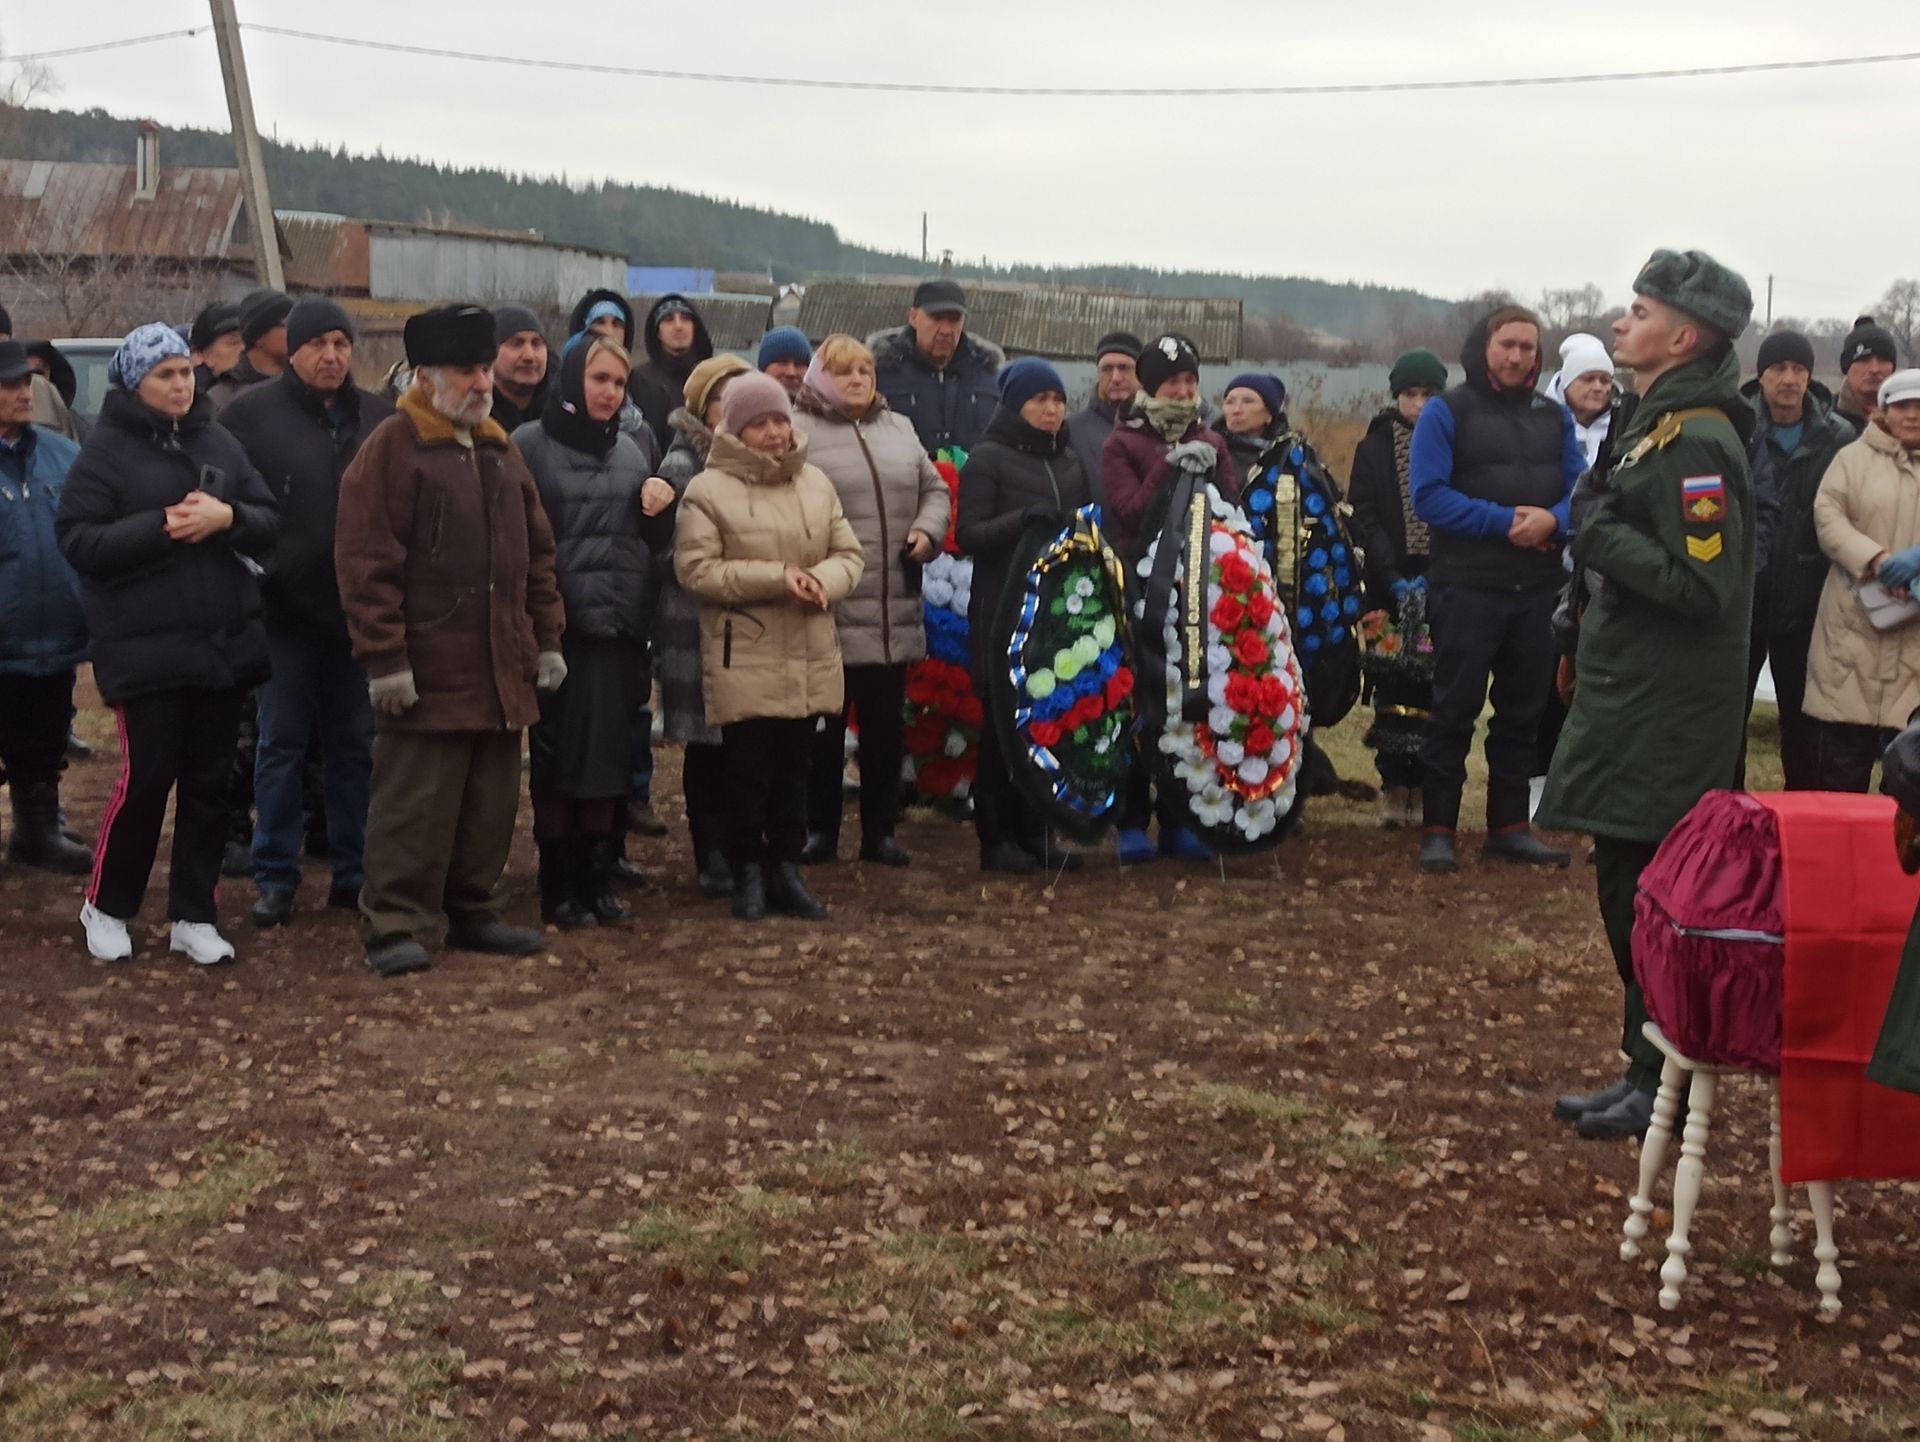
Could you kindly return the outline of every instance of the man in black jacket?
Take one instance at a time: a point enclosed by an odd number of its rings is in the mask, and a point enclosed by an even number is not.
[[[930,456],[944,449],[970,451],[984,432],[998,402],[997,375],[1006,358],[1000,347],[966,333],[966,296],[961,286],[948,278],[925,281],[914,290],[907,326],[871,337],[867,343],[875,355],[877,387],[891,408],[909,419]]]
[[[538,419],[544,406],[549,376],[549,348],[538,317],[527,307],[517,304],[505,304],[493,310],[498,351],[493,365],[494,387],[492,417],[510,434],[521,425]]]
[[[1570,411],[1534,392],[1540,369],[1539,321],[1521,306],[1499,307],[1472,329],[1462,353],[1466,381],[1427,403],[1413,432],[1409,466],[1415,514],[1430,528],[1430,621],[1435,649],[1434,697],[1420,758],[1423,775],[1422,870],[1451,873],[1456,867],[1454,840],[1472,735],[1491,688],[1494,713],[1488,729],[1487,859],[1565,867],[1570,854],[1539,843],[1529,825],[1529,790],[1539,726],[1556,665],[1550,619],[1563,578],[1560,548],[1569,529],[1568,498],[1586,463]]]
[[[1127,409],[1140,387],[1136,369],[1143,342],[1136,336],[1119,330],[1100,337],[1095,349],[1096,380],[1090,404],[1069,416],[1067,423],[1068,442],[1092,486],[1094,501],[1104,502],[1104,493],[1099,482],[1101,451],[1117,420]]]
[[[1795,331],[1775,331],[1761,341],[1756,377],[1741,390],[1755,410],[1756,424],[1749,451],[1755,498],[1757,562],[1749,672],[1749,715],[1753,691],[1763,665],[1771,665],[1780,720],[1779,743],[1786,790],[1818,789],[1813,728],[1802,711],[1816,611],[1831,562],[1819,547],[1812,506],[1824,474],[1837,452],[1856,438],[1852,425],[1835,410],[1831,393],[1812,377],[1815,359],[1811,341]]]
[[[685,383],[695,366],[714,355],[714,345],[704,320],[686,296],[671,293],[660,297],[648,311],[642,326],[642,342],[647,358],[632,371],[628,394],[640,410],[654,436],[654,455],[664,455],[676,437],[668,421],[673,410],[682,404]]]
[[[277,377],[285,368],[289,346],[285,324],[294,304],[291,298],[278,290],[259,290],[242,300],[240,311],[240,336],[245,348],[237,363],[211,381],[204,391],[218,415],[244,390]]]
[[[262,592],[273,675],[258,692],[259,737],[254,789],[258,818],[252,844],[258,896],[251,915],[258,926],[274,926],[288,920],[299,883],[303,828],[302,773],[311,737],[318,736],[324,772],[324,799],[332,880],[327,904],[341,908],[355,907],[364,877],[362,861],[375,727],[364,673],[352,657],[335,575],[335,520],[341,476],[375,426],[394,413],[390,403],[354,385],[350,374],[353,340],[351,321],[336,303],[311,296],[294,305],[287,319],[289,368],[276,379],[239,395],[221,416],[275,494],[281,514],[281,537]]]

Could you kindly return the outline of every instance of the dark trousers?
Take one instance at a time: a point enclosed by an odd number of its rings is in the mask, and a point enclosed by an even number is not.
[[[477,926],[500,916],[496,890],[509,855],[520,793],[521,734],[517,731],[459,732],[411,732],[381,731],[375,741],[365,847],[365,881],[360,903],[362,937],[369,945],[426,930],[444,916],[456,926]]]
[[[807,824],[809,830],[837,840],[841,825],[845,735],[849,708],[858,716],[859,800],[863,843],[893,835],[898,812],[904,750],[905,665],[870,665],[845,668],[845,705],[837,716],[830,715],[814,739],[807,791]]]
[[[650,705],[643,705],[635,716],[632,733],[632,751],[630,796],[633,803],[644,808],[650,806],[651,789],[654,772],[654,760],[652,744],[653,713]]]
[[[703,863],[712,850],[725,850],[728,841],[725,832],[727,808],[725,751],[723,745],[695,742],[684,746],[682,780],[692,848],[697,864]]]
[[[1898,733],[1895,729],[1811,719],[1815,760],[1814,790],[1865,794],[1870,790],[1873,769]]]
[[[1756,631],[1750,641],[1747,717],[1751,720],[1755,689],[1762,668],[1770,663],[1779,713],[1780,753],[1786,790],[1824,789],[1817,780],[1816,733],[1821,724],[1805,715],[1803,707],[1812,634],[1810,630],[1769,635]],[[1743,732],[1740,784],[1745,787],[1745,736]]]
[[[103,913],[126,921],[136,915],[151,873],[170,793],[174,794],[175,816],[170,866],[168,916],[176,921],[215,922],[216,891],[228,828],[230,784],[242,709],[249,693],[241,689],[186,688],[139,697],[116,708],[123,768],[101,819],[87,900]]]
[[[57,786],[65,761],[65,747],[71,719],[75,674],[71,669],[44,676],[0,674],[0,766],[16,800],[31,789]]]
[[[1643,1035],[1642,1028],[1648,1017],[1633,966],[1632,945],[1637,887],[1641,873],[1654,857],[1659,844],[1596,835],[1593,854],[1600,915],[1624,990],[1622,1049],[1628,1059],[1627,1080],[1648,1096],[1658,1091],[1663,1055]]]
[[[1537,732],[1533,775],[1540,778],[1548,774],[1568,713],[1567,705],[1560,697],[1556,674],[1550,676],[1540,722]]]
[[[257,691],[247,691],[244,696],[227,783],[227,808],[228,840],[243,847],[251,844],[253,830],[254,790],[257,761],[258,726],[257,719]]]
[[[1044,830],[1040,820],[1013,783],[997,732],[990,719],[982,726],[976,750],[976,777],[972,791],[976,834],[982,855],[1006,841],[1032,847],[1044,841]]]
[[[1376,766],[1383,788],[1400,789],[1422,789],[1423,778],[1418,755],[1392,754],[1376,751]]]
[[[1487,820],[1490,830],[1526,825],[1541,716],[1557,663],[1550,624],[1557,591],[1549,586],[1522,592],[1496,591],[1449,585],[1433,589],[1429,621],[1436,648],[1433,700],[1422,749],[1424,824],[1430,828],[1456,828],[1474,728],[1491,691],[1493,710],[1484,747],[1489,769]]]
[[[722,725],[727,849],[736,866],[748,863],[797,863],[806,840],[808,777],[815,722],[813,718],[755,718]]]
[[[318,739],[328,851],[333,886],[358,889],[364,878],[363,855],[372,766],[374,720],[364,671],[354,662],[345,632],[268,632],[272,674],[257,694],[258,738],[254,787],[257,818],[252,840],[256,884],[261,887],[297,888],[301,879],[300,858],[305,829],[305,773],[311,744]]]

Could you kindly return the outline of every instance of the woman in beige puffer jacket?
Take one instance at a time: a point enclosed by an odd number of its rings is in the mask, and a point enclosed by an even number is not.
[[[937,555],[947,532],[951,494],[924,451],[910,421],[889,409],[877,390],[872,352],[848,335],[832,335],[822,342],[796,400],[798,428],[808,437],[810,460],[830,477],[868,562],[860,584],[837,612],[848,700],[859,726],[861,859],[904,867],[909,859],[893,838],[904,755],[905,668],[927,654],[918,569]],[[845,707],[817,736],[809,788],[809,835],[804,860],[815,863],[835,860],[842,811],[841,788],[846,720]]]
[[[1839,452],[1823,477],[1813,509],[1820,546],[1833,563],[1821,596],[1809,659],[1805,713],[1815,720],[1816,778],[1821,789],[1865,793],[1878,756],[1920,707],[1920,619],[1883,631],[1874,629],[1854,589],[1859,583],[1876,578],[1892,589],[1916,583],[1904,552],[1920,546],[1920,371],[1897,373],[1882,389],[1883,403],[1860,438]],[[1912,378],[1913,398],[1888,402],[1885,398],[1903,376]]]
[[[796,867],[804,841],[810,744],[817,716],[840,713],[844,696],[840,648],[831,608],[852,592],[863,571],[862,551],[830,481],[807,461],[806,440],[792,431],[790,404],[780,384],[758,373],[735,377],[722,398],[722,429],[715,433],[705,469],[691,481],[679,506],[674,567],[682,587],[700,602],[703,695],[707,722],[721,728],[728,849],[734,875],[733,912],[741,920],[759,921],[768,908],[821,920],[827,911],[803,886]]]

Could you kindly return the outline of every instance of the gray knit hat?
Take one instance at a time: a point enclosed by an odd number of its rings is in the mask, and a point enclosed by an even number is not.
[[[1649,258],[1634,281],[1634,292],[1661,301],[1710,326],[1730,340],[1742,336],[1751,319],[1753,308],[1751,289],[1742,277],[1699,249],[1680,252],[1658,248]]]

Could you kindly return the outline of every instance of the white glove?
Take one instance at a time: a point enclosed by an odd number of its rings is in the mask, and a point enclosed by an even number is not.
[[[537,660],[535,686],[537,692],[545,694],[555,691],[563,684],[568,673],[568,668],[562,654],[556,651],[544,651],[539,653]]]
[[[409,669],[382,677],[370,678],[368,685],[371,705],[377,714],[392,717],[400,716],[417,704],[419,697],[412,671]]]

